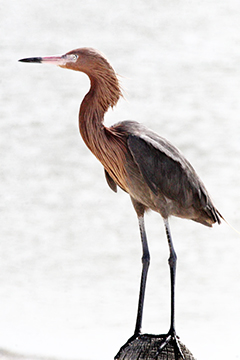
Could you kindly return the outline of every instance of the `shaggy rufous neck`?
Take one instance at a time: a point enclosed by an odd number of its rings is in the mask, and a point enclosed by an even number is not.
[[[84,141],[93,154],[97,157],[109,174],[119,186],[126,189],[123,161],[125,151],[122,136],[113,129],[105,127],[103,123],[105,114],[109,108],[115,106],[122,95],[118,79],[112,67],[107,62],[102,66],[85,73],[90,77],[91,86],[80,107],[79,120],[79,126],[81,135]]]
[[[103,124],[104,119],[104,115],[110,107],[114,107],[117,103],[119,99],[122,95],[118,79],[113,69],[108,65],[109,67],[105,68],[101,68],[94,71],[94,74],[86,74],[89,76],[91,84],[90,90],[84,99],[82,103],[80,108],[79,119],[79,124],[80,132],[86,144],[90,149],[96,156],[94,149],[99,141],[98,142],[98,137],[102,133],[104,133],[106,129]]]

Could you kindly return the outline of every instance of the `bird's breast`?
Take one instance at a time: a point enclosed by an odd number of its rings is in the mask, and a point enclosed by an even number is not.
[[[128,176],[126,168],[128,153],[127,147],[124,141],[124,139],[120,138],[111,137],[106,138],[104,142],[101,142],[101,147],[93,150],[95,155],[102,164],[107,172],[117,185],[125,191],[129,193],[128,180]]]

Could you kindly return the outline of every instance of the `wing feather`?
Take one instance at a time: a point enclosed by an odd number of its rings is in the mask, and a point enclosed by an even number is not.
[[[194,220],[208,226],[217,221],[219,223],[222,216],[214,206],[208,193],[204,185],[191,165],[177,148],[165,139],[141,124],[133,121],[124,121],[112,126],[113,129],[126,137],[127,145],[131,155],[141,174],[144,180],[151,190],[155,195],[162,194],[167,198],[176,201],[182,207],[186,209],[190,207],[195,208],[197,216]]]
[[[193,201],[200,203],[197,205],[205,206],[207,202],[207,192],[191,165],[177,149],[163,138],[155,136],[155,139],[147,134],[139,136],[137,135],[129,135],[128,140],[128,144],[130,151],[142,174],[149,187],[156,196],[160,192],[170,199],[177,201],[183,206],[186,207],[193,205]]]

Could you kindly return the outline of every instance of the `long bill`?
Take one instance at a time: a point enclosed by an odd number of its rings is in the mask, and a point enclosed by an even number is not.
[[[77,60],[77,56],[72,54],[66,54],[64,55],[49,56],[41,57],[36,57],[24,58],[19,60],[20,62],[37,63],[52,64],[50,65],[65,66],[67,63],[72,62],[76,62]]]

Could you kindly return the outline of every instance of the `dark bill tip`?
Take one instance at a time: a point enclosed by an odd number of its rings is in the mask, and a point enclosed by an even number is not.
[[[18,61],[22,62],[37,63],[41,63],[42,61],[42,57],[34,57],[32,58],[26,58],[18,60]]]

